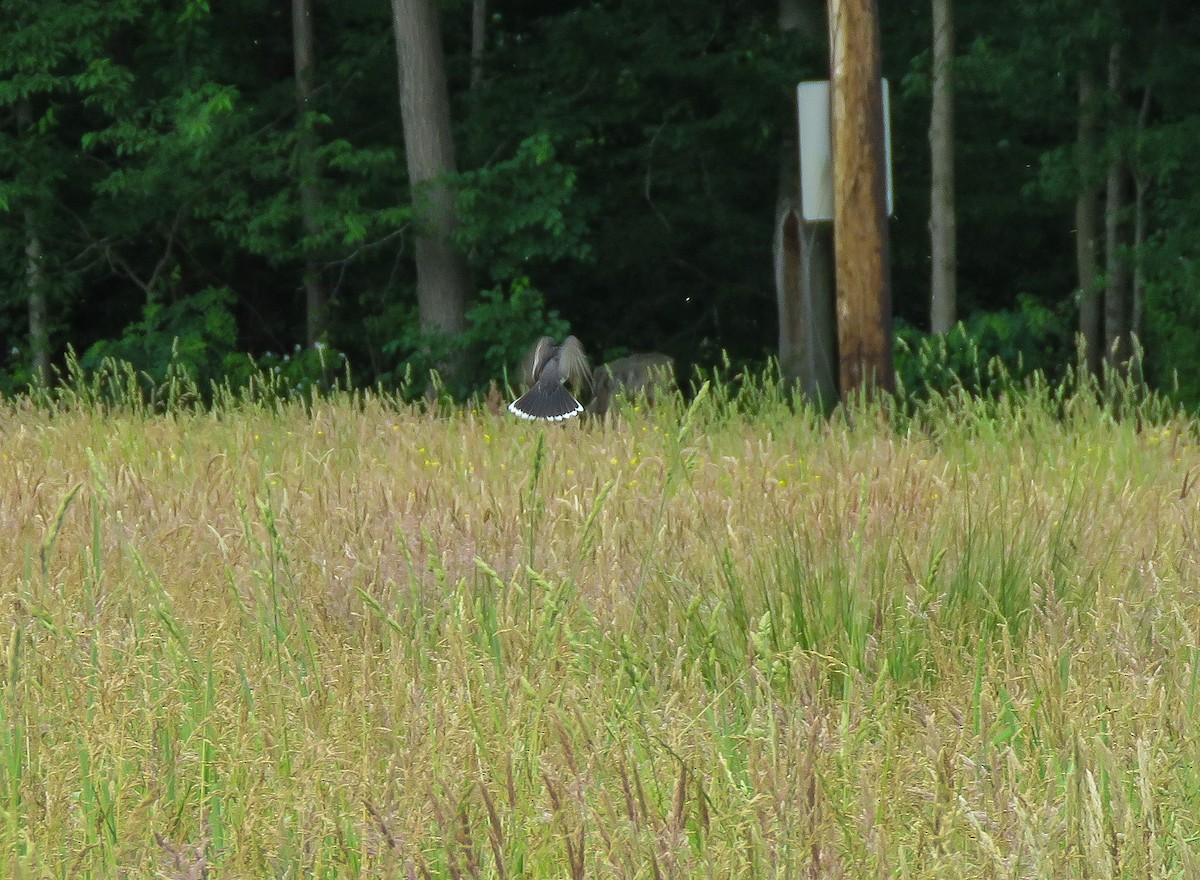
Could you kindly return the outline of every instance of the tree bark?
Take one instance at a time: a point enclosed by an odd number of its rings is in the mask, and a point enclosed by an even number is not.
[[[469,276],[464,255],[453,244],[452,237],[457,225],[454,203],[455,193],[445,176],[456,172],[448,93],[436,0],[392,0],[393,23],[400,87],[400,105],[408,171],[418,232],[415,243],[419,317],[422,330],[454,337],[465,331]],[[453,359],[439,365],[444,372],[453,374],[457,364]]]
[[[894,387],[890,277],[888,267],[888,233],[879,22],[876,0],[829,0],[832,56],[831,105],[833,136],[834,237],[837,289],[839,384],[843,397],[858,389],[891,391]]]
[[[486,0],[473,0],[471,10],[471,44],[470,48],[471,66],[470,86],[473,90],[479,88],[483,81],[485,46],[486,48],[486,31],[487,5]]]
[[[933,0],[932,93],[929,137],[931,156],[931,210],[929,223],[932,262],[931,281],[931,328],[934,333],[948,333],[957,321],[956,290],[956,212],[954,170],[954,96],[952,61],[954,52],[954,33],[952,13],[952,0]]]
[[[1092,72],[1085,67],[1079,74],[1079,100],[1076,157],[1079,179],[1079,187],[1075,207],[1075,232],[1077,275],[1079,286],[1079,334],[1087,367],[1092,374],[1099,373],[1103,357],[1102,299],[1098,283],[1099,272],[1097,246],[1100,207],[1098,186],[1096,182],[1097,136],[1096,84]]]
[[[1143,251],[1146,239],[1147,219],[1146,203],[1151,181],[1150,175],[1144,165],[1144,142],[1152,101],[1152,80],[1148,80],[1143,89],[1142,100],[1137,119],[1135,146],[1132,158],[1132,167],[1134,182],[1134,216],[1132,297],[1130,330],[1134,342],[1139,345],[1143,337],[1145,300],[1145,277]],[[1155,67],[1168,26],[1167,2],[1160,4],[1160,11],[1149,68]]]
[[[49,312],[42,240],[38,232],[35,211],[30,207],[25,207],[23,214],[25,241],[25,289],[27,305],[31,373],[34,383],[44,387],[50,384]],[[32,124],[32,109],[27,99],[17,100],[15,110],[18,135],[22,137]]]
[[[826,410],[832,409],[839,399],[838,386],[837,320],[833,254],[833,229],[828,223],[802,224],[797,216],[803,296],[801,302],[803,321],[806,328],[806,343],[804,351],[802,389],[810,401]]]
[[[1119,147],[1115,147],[1109,160],[1106,189],[1105,224],[1105,252],[1107,282],[1105,292],[1104,324],[1105,334],[1105,358],[1111,365],[1122,365],[1130,355],[1129,329],[1130,274],[1126,257],[1122,250],[1127,241],[1124,215],[1127,205],[1127,171],[1124,155]],[[1110,48],[1108,76],[1108,87],[1114,102],[1119,102],[1121,82],[1120,44],[1114,42]]]
[[[322,200],[319,184],[314,135],[309,115],[312,108],[314,56],[315,43],[312,20],[311,0],[292,0],[294,73],[296,88],[298,119],[297,166],[302,225],[306,236],[315,237],[322,232],[321,212]],[[323,339],[329,328],[329,295],[318,262],[306,258],[304,269],[304,284],[306,295],[306,342],[311,346]]]
[[[34,382],[47,387],[51,379],[49,363],[49,332],[48,303],[43,265],[43,250],[41,240],[36,231],[32,209],[25,209],[26,242],[25,252],[26,260],[26,284],[31,362],[31,370]]]
[[[836,360],[836,323],[831,258],[832,245],[828,230],[803,223],[796,143],[790,139],[780,160],[773,246],[778,326],[778,358],[782,379],[795,386],[814,406],[829,407],[837,402]],[[795,39],[823,39],[823,23],[799,0],[779,0],[779,26],[781,31]]]
[[[782,377],[786,382],[803,384],[803,355],[805,344],[805,329],[801,310],[802,288],[798,193],[792,192],[798,188],[797,175],[790,170],[797,160],[790,151],[781,161],[774,226],[774,239],[772,244],[778,323],[778,359]]]
[[[1143,335],[1145,282],[1142,254],[1146,239],[1146,203],[1150,182],[1149,174],[1142,167],[1134,167],[1134,211],[1132,296],[1130,330],[1132,338],[1139,341]],[[1139,112],[1137,127],[1137,137],[1140,142],[1146,129],[1151,99],[1151,89],[1148,84],[1144,89],[1142,106]]]
[[[775,220],[775,239],[773,244],[778,323],[778,354],[781,376],[785,381],[796,384],[802,394],[814,405],[824,408],[834,406],[838,397],[836,348],[837,340],[831,235],[827,224],[805,224],[798,202],[797,182],[792,158],[793,174],[782,173]]]

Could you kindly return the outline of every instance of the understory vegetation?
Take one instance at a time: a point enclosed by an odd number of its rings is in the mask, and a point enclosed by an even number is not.
[[[839,878],[1127,878],[1200,876],[1200,744],[1196,736],[1200,662],[1197,423],[1153,397],[1098,392],[1090,382],[1023,380],[983,397],[934,389],[910,406],[857,401],[826,418],[794,402],[769,376],[697,383],[697,394],[648,410],[632,405],[608,422],[539,427],[509,417],[495,397],[468,408],[407,404],[398,396],[354,390],[292,400],[263,380],[199,405],[193,389],[172,385],[151,398],[118,371],[47,394],[0,401],[0,638],[0,855],[4,877]]]

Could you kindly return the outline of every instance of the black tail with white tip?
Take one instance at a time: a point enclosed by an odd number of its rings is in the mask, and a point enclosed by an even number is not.
[[[532,420],[561,421],[577,416],[582,412],[583,407],[567,389],[564,385],[555,380],[541,380],[531,390],[509,405],[509,410],[519,417]]]
[[[519,417],[531,420],[562,421],[581,414],[583,407],[566,386],[578,387],[590,382],[590,369],[581,344],[575,336],[569,336],[559,347],[548,337],[542,337],[532,351],[527,364],[527,377],[533,384],[529,391],[509,405],[509,410]]]

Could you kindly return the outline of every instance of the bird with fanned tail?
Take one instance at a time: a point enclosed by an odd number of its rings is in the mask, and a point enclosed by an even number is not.
[[[532,388],[508,406],[512,413],[524,419],[547,421],[563,421],[579,415],[584,409],[569,388],[577,389],[590,382],[591,373],[587,357],[579,340],[571,334],[559,346],[549,337],[541,337],[533,350],[527,376],[532,379]]]

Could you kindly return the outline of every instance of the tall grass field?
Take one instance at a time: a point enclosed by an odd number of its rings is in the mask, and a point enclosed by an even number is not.
[[[799,878],[1200,878],[1200,440],[1195,422],[1152,400],[1119,407],[1090,392],[1038,385],[984,399],[941,395],[913,409],[859,402],[823,419],[763,381],[704,385],[693,401],[625,410],[606,424],[532,425],[491,408],[414,407],[378,393],[338,393],[301,402],[226,393],[204,408],[180,399],[156,406],[88,389],[0,402],[0,877],[13,878]]]

